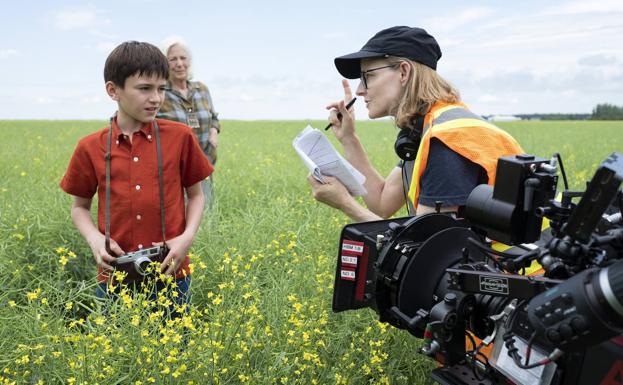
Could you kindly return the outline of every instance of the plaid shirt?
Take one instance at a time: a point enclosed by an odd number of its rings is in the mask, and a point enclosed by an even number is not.
[[[187,112],[195,112],[198,118],[200,127],[193,130],[199,142],[201,147],[206,155],[210,153],[211,142],[209,144],[209,129],[214,126],[220,133],[220,124],[218,119],[218,115],[215,111],[210,93],[206,85],[200,82],[188,82],[188,93],[187,97],[182,96],[178,91],[172,89],[171,83],[167,81],[165,89],[165,99],[156,117],[179,122],[189,125]]]

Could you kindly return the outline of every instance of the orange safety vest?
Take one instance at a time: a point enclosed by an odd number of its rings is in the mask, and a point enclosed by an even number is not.
[[[409,200],[416,209],[420,191],[420,179],[426,168],[431,138],[437,138],[453,151],[467,159],[481,166],[487,173],[489,186],[495,183],[495,176],[498,158],[505,156],[525,153],[512,136],[475,114],[469,111],[463,103],[436,102],[425,116],[424,125],[424,132],[414,164],[413,173],[409,190]]]

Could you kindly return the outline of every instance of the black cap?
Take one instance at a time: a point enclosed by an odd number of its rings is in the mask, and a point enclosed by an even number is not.
[[[438,61],[442,56],[440,48],[435,39],[423,29],[404,26],[395,26],[381,31],[376,34],[357,52],[335,58],[334,62],[337,69],[342,76],[349,79],[355,79],[360,77],[360,60],[366,58],[373,58],[391,56],[405,57],[425,65],[435,70]]]

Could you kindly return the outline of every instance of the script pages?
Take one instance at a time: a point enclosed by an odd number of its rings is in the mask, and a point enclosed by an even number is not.
[[[366,190],[363,185],[366,177],[357,170],[345,159],[339,154],[324,134],[320,131],[308,125],[293,141],[293,146],[295,150],[301,158],[311,173],[319,182],[324,183],[323,176],[332,176],[338,179],[347,189],[351,195],[356,196],[366,195]]]

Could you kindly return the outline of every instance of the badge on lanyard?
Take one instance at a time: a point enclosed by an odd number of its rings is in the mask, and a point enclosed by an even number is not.
[[[198,128],[200,127],[198,115],[196,112],[189,112],[187,115],[187,123],[189,127],[194,128]]]

